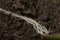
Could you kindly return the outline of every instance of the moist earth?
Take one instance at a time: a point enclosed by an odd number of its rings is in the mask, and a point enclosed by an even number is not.
[[[0,8],[2,8],[3,9],[17,14],[20,15],[26,16],[35,20],[39,23],[40,23],[46,27],[50,32],[50,34],[60,33],[60,0],[0,0]],[[10,15],[6,15],[4,12],[0,12],[0,40],[46,40],[42,37],[41,36],[41,35],[37,33],[35,29],[34,29],[32,25],[21,19],[14,17]]]

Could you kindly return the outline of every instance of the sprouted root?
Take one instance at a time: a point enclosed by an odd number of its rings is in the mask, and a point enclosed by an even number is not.
[[[20,18],[33,25],[34,28],[37,32],[38,33],[42,35],[48,34],[50,32],[44,27],[46,26],[41,25],[34,20],[25,16],[20,15],[7,11],[1,8],[0,7],[0,11],[5,12],[5,14],[9,15]]]

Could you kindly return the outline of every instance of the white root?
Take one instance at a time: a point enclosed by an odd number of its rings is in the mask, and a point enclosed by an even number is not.
[[[33,25],[34,28],[39,34],[44,35],[49,33],[49,31],[44,27],[46,26],[43,26],[38,23],[34,20],[25,16],[18,15],[14,13],[4,10],[1,8],[0,7],[0,11],[5,12],[5,14],[10,15],[11,13],[12,16],[20,18],[24,20]]]

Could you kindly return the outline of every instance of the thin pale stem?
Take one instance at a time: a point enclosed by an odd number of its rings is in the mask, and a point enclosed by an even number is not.
[[[25,16],[18,15],[14,13],[4,10],[1,8],[0,7],[0,11],[5,12],[5,14],[15,16],[13,17],[17,17],[23,19],[29,23],[33,25],[34,28],[39,34],[44,35],[49,33],[49,31],[44,27],[46,26],[43,26],[38,23],[34,20]]]

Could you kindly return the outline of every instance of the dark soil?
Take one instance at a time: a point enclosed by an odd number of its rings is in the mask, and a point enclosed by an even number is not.
[[[46,25],[46,27],[50,32],[50,34],[59,33],[60,33],[60,0],[0,0],[0,8],[4,9],[5,10],[10,11],[19,15],[27,16],[28,17],[32,18],[38,22],[43,24],[45,27]],[[5,12],[0,12],[0,40],[44,40],[44,38],[39,35],[41,34],[38,34],[31,24],[28,23],[21,19],[13,17],[10,15],[2,14]]]

